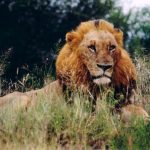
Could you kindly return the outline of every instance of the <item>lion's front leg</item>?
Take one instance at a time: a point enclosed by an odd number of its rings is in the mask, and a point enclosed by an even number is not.
[[[131,80],[129,86],[126,87],[126,96],[125,94],[126,98],[126,102],[129,102],[131,104],[135,103],[136,99],[136,87],[137,89],[136,85],[136,81],[135,80]]]
[[[114,98],[120,101],[116,104],[116,108],[119,108],[125,105],[131,104],[135,103],[136,99],[136,82],[135,80],[131,80],[129,84],[130,85],[123,85],[115,86]],[[123,98],[120,96],[123,95]]]

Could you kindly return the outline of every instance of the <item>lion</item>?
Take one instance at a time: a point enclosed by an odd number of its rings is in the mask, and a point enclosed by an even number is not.
[[[106,21],[102,20],[95,20],[93,21],[82,22],[74,31],[66,33],[66,43],[60,51],[56,61],[56,69],[57,79],[54,83],[47,85],[51,88],[43,88],[39,90],[35,90],[27,92],[23,94],[17,93],[12,93],[0,98],[2,105],[1,106],[9,101],[14,101],[20,97],[19,100],[23,98],[22,103],[27,106],[37,99],[38,93],[49,94],[55,89],[56,93],[64,93],[67,88],[71,91],[75,91],[77,89],[81,89],[85,94],[89,95],[90,101],[91,99],[94,107],[95,107],[97,98],[100,93],[100,85],[111,86],[114,88],[115,92],[114,97],[119,100],[122,93],[125,97],[122,103],[133,103],[135,98],[136,82],[136,72],[135,67],[132,61],[127,52],[123,47],[123,32],[119,29],[115,28],[112,24]],[[121,103],[119,103],[117,107],[120,107]]]
[[[100,93],[100,89],[99,89],[101,85],[107,85],[107,86],[111,85],[115,88],[114,97],[119,100],[122,93],[124,96],[124,101],[115,106],[120,108],[120,104],[125,103],[133,103],[135,99],[136,83],[136,70],[134,65],[128,53],[123,47],[123,33],[120,29],[114,28],[114,26],[108,22],[103,20],[95,20],[93,21],[89,21],[81,23],[76,29],[66,34],[66,43],[60,51],[56,61],[56,70],[57,78],[59,82],[63,89],[63,90],[68,89],[72,91],[75,89],[82,89],[86,93],[93,99],[92,101],[93,105],[96,105],[96,99]]]

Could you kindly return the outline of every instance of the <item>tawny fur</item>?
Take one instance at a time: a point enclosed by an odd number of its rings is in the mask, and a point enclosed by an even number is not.
[[[51,98],[54,97],[61,96],[62,94],[62,89],[59,84],[58,80],[52,82],[46,86],[42,88],[37,90],[33,90],[25,93],[18,92],[14,92],[2,97],[0,97],[0,108],[4,108],[8,106],[8,107],[10,106],[16,110],[21,109],[19,108],[23,108],[27,109],[30,106],[34,106],[36,104],[38,96],[44,95],[51,96]]]

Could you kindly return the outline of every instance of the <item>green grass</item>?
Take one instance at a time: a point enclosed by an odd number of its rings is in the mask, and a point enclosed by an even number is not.
[[[136,149],[143,149],[147,150],[150,146],[149,138],[150,136],[150,122],[146,126],[140,121],[133,126],[129,128],[124,127],[119,120],[116,115],[112,115],[108,106],[112,105],[108,99],[112,96],[111,92],[108,97],[104,94],[102,99],[104,100],[99,99],[97,103],[97,110],[94,115],[91,112],[91,108],[88,100],[84,97],[77,95],[74,96],[74,104],[67,104],[65,100],[61,97],[44,97],[42,94],[37,101],[37,105],[28,109],[27,111],[22,110],[16,111],[10,108],[6,108],[0,111],[0,139],[1,147],[8,149],[32,148],[37,149],[56,149],[64,147],[69,147],[69,149],[76,149],[80,148],[85,149],[99,148],[104,145],[108,145],[112,149],[128,149],[128,138],[130,135],[134,139],[133,146]]]

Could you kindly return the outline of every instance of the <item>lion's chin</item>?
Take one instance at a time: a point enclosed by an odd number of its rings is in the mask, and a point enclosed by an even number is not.
[[[103,77],[95,79],[92,81],[98,85],[105,85],[110,83],[112,81],[108,78],[106,77]]]

